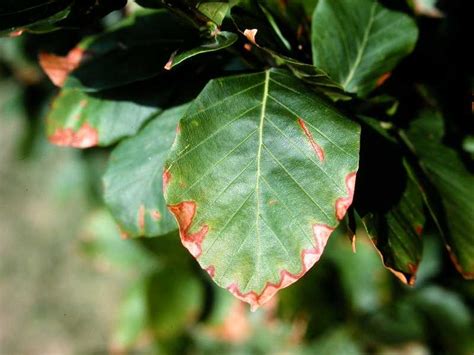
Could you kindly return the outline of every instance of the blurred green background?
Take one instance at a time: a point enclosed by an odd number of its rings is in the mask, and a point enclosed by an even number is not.
[[[424,237],[424,255],[415,287],[404,286],[384,268],[375,250],[363,235],[357,239],[357,252],[353,253],[349,240],[343,230],[334,234],[321,261],[300,282],[280,292],[276,300],[257,312],[250,313],[248,307],[214,286],[181,245],[176,234],[154,239],[124,240],[101,201],[101,176],[105,170],[109,149],[76,150],[54,147],[45,138],[43,123],[49,102],[56,92],[35,63],[39,48],[60,52],[77,42],[77,37],[58,32],[42,36],[26,36],[0,41],[0,354],[100,354],[104,353],[243,354],[472,354],[474,350],[474,283],[464,280],[453,268],[437,236],[427,233]]]

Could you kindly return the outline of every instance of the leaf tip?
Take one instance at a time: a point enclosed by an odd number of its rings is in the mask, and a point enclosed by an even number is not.
[[[255,37],[258,31],[258,29],[245,29],[243,33],[250,42],[256,45],[256,41]]]

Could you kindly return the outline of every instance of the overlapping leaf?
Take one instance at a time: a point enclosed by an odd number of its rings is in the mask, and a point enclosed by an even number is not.
[[[177,228],[175,221],[167,209],[162,192],[163,181],[162,180],[163,164],[174,138],[176,127],[179,120],[183,115],[187,106],[181,106],[165,111],[154,119],[137,135],[122,142],[112,153],[107,171],[104,177],[105,192],[104,197],[106,202],[124,233],[130,236],[155,236],[165,234]]]
[[[419,158],[421,166],[429,179],[439,193],[446,218],[442,216],[437,208],[430,208],[435,220],[440,227],[445,239],[452,261],[460,273],[466,278],[474,278],[474,206],[472,202],[474,198],[474,177],[465,167],[455,151],[445,146],[441,142],[444,132],[442,119],[437,112],[425,109],[411,127],[406,137],[408,144],[412,147]],[[431,196],[430,201],[435,203],[439,202],[435,196]]]
[[[413,285],[415,281],[417,269],[421,260],[422,248],[421,234],[422,234],[425,222],[424,209],[424,202],[416,179],[410,170],[407,179],[406,186],[398,203],[393,206],[390,210],[383,214],[368,214],[363,218],[363,222],[372,241],[379,252],[386,267],[405,284]]]
[[[93,96],[76,89],[63,89],[53,102],[47,120],[47,134],[50,141],[54,144],[79,148],[86,148],[98,145],[107,146],[127,136],[134,135],[146,121],[159,112],[156,103],[152,104],[124,100],[119,91],[111,92],[97,96]]]
[[[378,80],[385,74],[391,71],[400,60],[412,51],[416,42],[418,32],[414,21],[406,15],[389,10],[380,5],[376,0],[320,0],[313,15],[312,30],[313,59],[314,65],[326,72],[349,92],[364,96],[376,87]]]
[[[151,78],[180,63],[196,55],[215,51],[225,48],[233,44],[237,39],[236,34],[218,30],[201,38],[199,31],[175,15],[165,10],[141,10],[122,21],[112,29],[99,35],[87,37],[81,42],[64,57],[46,53],[40,54],[40,64],[53,82],[58,86],[80,89],[87,92],[105,90]]]
[[[230,46],[237,41],[238,37],[235,33],[223,31],[216,34],[216,36],[203,40],[203,43],[194,48],[173,54],[165,66],[165,69],[170,70],[175,66],[192,57],[200,54],[212,52],[223,49]]]
[[[180,130],[166,166],[165,195],[169,208],[179,222],[181,239],[184,245],[220,286],[225,287],[237,297],[249,303],[255,308],[267,301],[280,289],[296,281],[320,258],[328,238],[351,203],[358,165],[359,127],[285,71],[270,70],[264,72],[211,81],[189,108],[180,125]]]

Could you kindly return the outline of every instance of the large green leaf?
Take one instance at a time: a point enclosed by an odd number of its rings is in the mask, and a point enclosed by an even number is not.
[[[221,79],[211,81],[190,107],[180,123],[180,130],[166,165],[165,197],[180,226],[180,234],[183,244],[221,287],[225,287],[237,297],[249,303],[255,308],[267,301],[280,289],[296,281],[320,258],[328,238],[351,203],[358,166],[359,134],[358,126],[288,73],[281,70],[270,70],[264,72]]]
[[[312,32],[313,59],[314,65],[328,73],[334,79],[342,85],[346,91],[363,96],[370,92],[377,84],[378,79],[383,75],[392,70],[400,60],[412,51],[417,39],[418,32],[414,21],[404,14],[392,11],[383,7],[375,0],[320,0],[313,15]]]
[[[178,120],[183,116],[187,106],[181,106],[163,112],[146,126],[139,134],[122,142],[112,153],[107,171],[104,176],[104,197],[106,202],[121,228],[123,232],[130,236],[153,236],[162,235],[177,229],[176,223],[166,207],[162,192],[163,181],[162,176],[164,162],[173,141]]]
[[[127,136],[134,135],[146,121],[160,111],[155,104],[148,104],[124,100],[121,92],[117,91],[95,96],[89,95],[76,89],[63,89],[53,102],[47,120],[47,134],[50,141],[54,144],[79,148],[86,148],[98,145],[107,146]]]
[[[474,203],[474,176],[466,168],[456,152],[441,143],[444,132],[443,122],[439,113],[431,110],[424,110],[417,120],[413,122],[407,134],[403,136],[408,144],[414,151],[419,158],[421,167],[429,180],[439,193],[446,218],[442,216],[437,208],[430,208],[435,220],[440,227],[443,234],[452,260],[457,269],[465,278],[474,279]],[[432,196],[429,201],[440,201],[436,197]],[[424,190],[429,194],[429,189]]]

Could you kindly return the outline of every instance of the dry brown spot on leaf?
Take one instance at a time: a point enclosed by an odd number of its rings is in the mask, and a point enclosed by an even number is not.
[[[161,219],[161,215],[159,211],[157,210],[152,210],[150,213],[151,216],[153,220],[157,221]]]
[[[347,175],[345,181],[346,185],[347,195],[336,200],[336,216],[338,220],[342,220],[342,219],[346,213],[347,209],[349,208],[352,203],[353,198],[354,194],[356,178],[356,173],[352,172]]]
[[[389,79],[392,73],[390,72],[386,72],[388,73],[385,73],[378,78],[376,83],[376,87],[379,87],[385,83],[385,81]]]
[[[140,232],[144,232],[145,228],[145,207],[144,205],[140,205],[138,212],[138,225]]]
[[[315,141],[312,135],[312,134],[306,126],[304,119],[298,118],[297,121],[299,125],[302,129],[308,140],[312,148],[320,161],[323,162],[325,158],[324,150]]]
[[[456,269],[464,278],[470,280],[474,279],[474,272],[470,272],[465,270],[463,266],[461,266],[461,264],[449,245],[446,245],[450,258]]]
[[[85,53],[82,48],[74,48],[69,52],[67,56],[59,56],[43,52],[39,54],[39,64],[50,79],[56,86],[61,87],[63,86],[70,72],[77,68],[83,59]]]
[[[53,144],[61,146],[65,146],[79,148],[87,148],[95,146],[99,143],[99,138],[97,130],[91,126],[87,123],[85,123],[76,131],[71,128],[57,128],[53,134],[48,137],[49,141]]]
[[[254,44],[256,44],[256,42],[255,37],[258,31],[257,29],[245,29],[244,33],[243,33],[247,38],[248,40]]]
[[[183,245],[195,258],[199,258],[202,252],[201,245],[209,229],[207,225],[203,225],[196,233],[189,233],[196,210],[196,204],[192,201],[185,201],[175,205],[168,205],[168,208],[175,218],[179,226],[180,237]]]
[[[272,299],[277,292],[282,289],[287,287],[295,282],[303,276],[307,271],[313,267],[315,263],[319,260],[323,252],[329,238],[334,229],[331,227],[324,224],[313,224],[313,229],[314,243],[312,248],[303,249],[301,253],[301,270],[295,274],[284,269],[280,271],[280,277],[277,283],[267,282],[263,290],[259,293],[252,291],[243,293],[235,282],[227,287],[227,290],[233,294],[237,298],[245,302],[249,303],[251,307],[251,311],[254,311]]]
[[[177,51],[174,51],[171,55],[168,61],[167,62],[164,67],[165,70],[171,70],[172,68],[173,63],[174,59],[175,55],[176,57]]]
[[[24,30],[23,29],[19,29],[9,33],[8,36],[14,38],[12,37],[17,37],[22,35],[24,32]]]

